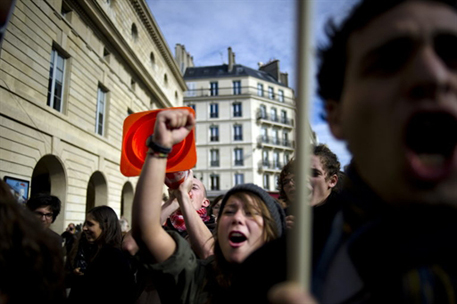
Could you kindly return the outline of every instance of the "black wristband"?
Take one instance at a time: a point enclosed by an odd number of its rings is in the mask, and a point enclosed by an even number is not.
[[[153,135],[151,135],[147,138],[146,145],[146,146],[150,148],[155,152],[166,154],[167,154],[171,153],[172,149],[173,148],[167,148],[157,144],[153,141]]]

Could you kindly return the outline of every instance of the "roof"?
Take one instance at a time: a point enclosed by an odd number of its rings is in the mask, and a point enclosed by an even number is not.
[[[281,83],[277,80],[270,74],[264,71],[258,70],[253,69],[239,64],[235,64],[231,72],[228,71],[228,67],[227,63],[222,65],[213,66],[195,67],[188,67],[185,72],[184,76],[184,80],[198,79],[213,78],[236,77],[249,76],[273,83],[279,85],[286,87],[288,87]]]

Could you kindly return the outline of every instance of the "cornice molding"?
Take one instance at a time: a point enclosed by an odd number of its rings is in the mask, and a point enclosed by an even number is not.
[[[149,71],[145,67],[142,60],[140,60],[119,30],[102,8],[97,0],[79,0],[72,3],[72,7],[78,8],[76,10],[83,20],[90,26],[92,26],[105,36],[104,37],[116,50],[126,63],[136,75],[153,94],[154,100],[156,100],[164,107],[170,107],[174,106],[173,102],[168,99],[161,87],[154,79]],[[174,75],[183,91],[186,89],[185,83],[180,73],[176,76],[175,72]],[[175,63],[169,66],[172,71],[177,69],[177,64]]]
[[[148,6],[145,0],[129,0],[135,10],[140,19],[143,23],[147,29],[150,36],[158,48],[162,56],[163,56],[170,67],[175,77],[178,79],[182,78],[178,65],[174,58],[166,41],[161,32],[159,27]],[[184,79],[180,85],[182,85],[183,91],[187,89]]]

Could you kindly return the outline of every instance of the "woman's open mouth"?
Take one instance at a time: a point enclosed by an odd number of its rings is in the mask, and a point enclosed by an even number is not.
[[[231,231],[229,235],[229,240],[230,246],[235,248],[239,247],[247,240],[246,236],[242,233],[238,231]]]
[[[407,124],[404,136],[407,149],[407,157],[410,169],[415,178],[428,182],[436,182],[446,177],[450,174],[453,164],[457,157],[457,118],[448,112],[438,111],[436,112],[419,112],[413,115]]]

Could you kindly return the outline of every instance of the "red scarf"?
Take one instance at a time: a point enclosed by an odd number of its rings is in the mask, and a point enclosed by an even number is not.
[[[181,210],[177,210],[172,214],[169,217],[173,227],[179,231],[179,232],[186,231],[186,228],[184,218],[181,212]],[[203,222],[207,222],[210,220],[210,216],[207,215],[207,210],[204,206],[202,208],[196,211],[199,215]]]

